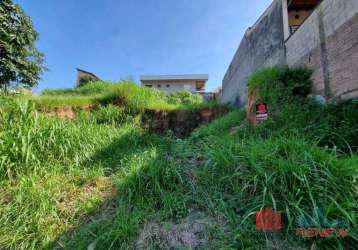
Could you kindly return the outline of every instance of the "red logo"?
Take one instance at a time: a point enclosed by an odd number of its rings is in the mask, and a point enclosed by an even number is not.
[[[280,212],[274,212],[272,208],[264,208],[257,212],[256,215],[256,226],[257,230],[272,231],[276,231],[282,229],[281,214]]]
[[[256,109],[258,113],[267,113],[267,104],[263,103],[260,103],[256,105]]]
[[[262,121],[267,120],[268,116],[267,104],[265,103],[258,103],[260,104],[256,104],[256,120],[258,121]]]

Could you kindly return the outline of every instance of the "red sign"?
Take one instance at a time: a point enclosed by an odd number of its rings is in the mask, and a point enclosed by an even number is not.
[[[260,104],[256,104],[256,120],[259,121],[267,120],[268,116],[268,112],[267,105],[266,103],[258,103]]]
[[[256,213],[256,226],[257,230],[274,231],[282,229],[281,214],[280,212],[274,212],[272,208],[263,208],[263,209]]]

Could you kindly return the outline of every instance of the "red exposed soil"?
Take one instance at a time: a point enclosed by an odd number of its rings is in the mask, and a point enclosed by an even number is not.
[[[193,110],[184,110],[164,111],[146,110],[143,116],[142,121],[142,125],[152,131],[162,134],[172,130],[176,136],[183,137],[189,135],[193,130],[202,124],[207,123],[216,118],[228,112],[228,109],[224,107],[216,107],[212,108],[208,108]]]
[[[68,106],[64,106],[54,107],[49,110],[43,111],[47,114],[51,116],[54,116],[65,119],[71,119],[75,118],[77,112],[80,111],[87,111],[89,112],[95,109],[97,107],[94,105],[85,105],[87,106],[76,107]]]

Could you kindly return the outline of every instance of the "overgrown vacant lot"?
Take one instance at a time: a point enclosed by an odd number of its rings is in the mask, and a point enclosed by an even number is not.
[[[4,100],[0,112],[0,184],[0,249],[86,249],[91,246],[97,249],[220,249],[306,249],[315,245],[322,249],[354,249],[358,242],[357,225],[357,187],[358,151],[357,102],[353,101],[341,104],[322,106],[306,98],[306,92],[297,91],[297,76],[302,77],[302,72],[286,69],[273,68],[257,73],[252,79],[266,79],[261,86],[251,85],[262,89],[261,98],[267,98],[272,104],[273,118],[254,129],[248,125],[244,110],[236,110],[198,129],[185,139],[179,139],[170,133],[160,136],[143,129],[138,122],[141,108],[155,100],[149,91],[145,98],[138,95],[128,98],[124,106],[105,106],[90,113],[82,112],[72,120],[60,119],[37,112],[39,100],[48,105],[58,93],[47,92],[46,97],[17,98],[18,100]],[[301,227],[298,218],[302,215],[310,216],[311,222],[320,227],[323,223],[320,213],[329,221],[340,220],[347,223],[343,226],[349,230],[349,236],[344,238],[336,237],[304,239],[296,236],[296,228]],[[282,213],[284,226],[280,233],[265,233],[255,229],[255,213],[263,207],[273,207]],[[168,104],[189,107],[207,105],[192,99],[183,104],[183,98],[172,96],[175,101],[170,102],[162,94],[162,108]],[[287,91],[284,96],[271,95],[273,90],[265,87],[279,88],[285,83]],[[76,89],[60,94],[71,100],[79,96]],[[98,100],[118,100],[118,91],[116,95],[102,94]],[[36,103],[34,108],[30,103],[22,99],[31,99]],[[304,75],[299,81],[305,83]],[[104,105],[112,102],[99,102]],[[86,87],[93,88],[99,84]]]
[[[108,82],[95,82],[79,87],[71,89],[45,89],[40,96],[33,96],[28,98],[36,103],[39,108],[50,108],[56,106],[64,106],[68,105],[78,107],[92,105],[106,105],[115,102],[124,102],[129,113],[130,112],[138,112],[144,109],[169,110],[176,109],[184,109],[215,105],[215,103],[203,102],[201,96],[192,94],[186,91],[181,91],[171,94],[166,94],[165,92],[154,89],[142,87],[128,81],[121,81],[116,83]]]

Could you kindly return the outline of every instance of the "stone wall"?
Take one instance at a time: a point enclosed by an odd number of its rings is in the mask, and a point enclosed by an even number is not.
[[[313,78],[314,84],[313,93],[322,95],[327,98],[338,97],[344,94],[342,98],[349,97],[358,96],[358,0],[346,0],[342,1],[332,0],[324,0],[311,15],[302,25],[286,42],[286,51],[287,63],[290,65],[299,64],[303,64],[314,70]]]
[[[223,80],[223,91],[222,100],[223,102],[241,106],[245,104],[247,100],[247,80],[250,74],[259,68],[270,65],[285,63],[284,39],[283,26],[282,5],[281,0],[275,0],[255,24],[255,25],[247,30],[235,55],[229,67]]]

